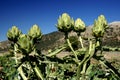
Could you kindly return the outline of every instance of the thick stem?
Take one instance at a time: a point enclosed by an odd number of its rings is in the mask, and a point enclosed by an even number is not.
[[[51,57],[52,56],[56,55],[57,54],[66,48],[67,47],[61,47],[61,48],[54,51],[46,55],[47,56]]]
[[[78,34],[77,32],[78,38],[80,42],[82,48],[84,48],[83,41],[81,35],[82,34],[78,32]]]
[[[77,76],[76,80],[80,80],[79,79],[81,75],[81,68],[83,64],[87,57],[85,58],[83,59],[85,60],[81,60],[83,61],[79,63],[77,70]]]
[[[37,66],[38,65],[35,65],[34,70],[39,78],[42,80],[44,80],[43,76],[41,72]]]
[[[14,52],[15,60],[16,66],[18,64],[17,57],[17,51],[16,44],[14,44]]]
[[[66,40],[69,47],[73,53],[75,57],[77,63],[79,63],[79,60],[76,53],[75,52],[72,46],[68,37],[68,33],[65,33],[65,40]]]
[[[90,50],[86,53],[84,58],[80,63],[77,70],[77,80],[79,80],[79,79],[81,75],[80,76],[81,70],[82,64],[83,66],[84,67],[83,63],[84,64],[86,64],[93,56],[96,52],[95,48],[95,44],[92,44],[92,41],[90,39],[89,49]],[[86,70],[87,69],[83,70],[86,71]]]
[[[14,42],[14,53],[15,61],[16,65],[18,65],[17,54],[16,42],[15,44]],[[21,73],[18,68],[18,73],[19,71],[17,78],[18,80],[19,78],[19,73]],[[21,76],[22,76],[22,75],[21,74]]]
[[[22,67],[21,65],[18,69],[18,71],[23,79],[24,80],[28,80],[26,76],[25,77],[24,73],[22,69]]]
[[[28,54],[27,56],[26,54],[27,60],[28,58],[29,63],[33,69],[33,70],[36,74],[41,80],[44,80],[43,76],[41,72],[37,66],[36,63],[34,66],[30,59]]]
[[[75,52],[71,44],[69,39],[66,39],[68,44],[68,45],[73,53],[75,57],[77,62],[79,61],[79,60],[76,53]]]
[[[83,68],[81,72],[83,75],[86,71],[87,63],[84,63],[83,66]]]
[[[96,38],[96,46],[97,50],[101,50],[100,51],[101,56],[103,54],[103,50],[102,46],[103,48],[102,43],[102,38],[100,37],[101,38]]]
[[[27,80],[27,78],[24,74],[23,69],[22,71],[22,66],[19,66],[18,71],[21,76],[23,79],[23,80]],[[15,61],[16,65],[18,65],[17,54],[17,50],[16,43],[14,43],[14,51]],[[18,76],[19,78],[19,75]]]
[[[79,35],[79,40],[82,48],[84,48],[82,40],[81,35]]]

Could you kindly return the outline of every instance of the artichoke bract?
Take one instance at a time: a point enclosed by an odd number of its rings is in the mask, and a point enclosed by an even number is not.
[[[85,23],[79,18],[75,21],[74,30],[74,31],[79,32],[84,32],[85,30]]]
[[[18,43],[18,46],[21,52],[23,52],[23,54],[26,53],[24,54],[29,53],[33,50],[34,47],[33,42],[30,38],[30,37],[24,34],[20,35],[20,36],[17,43]]]
[[[59,17],[57,25],[56,25],[59,31],[64,32],[70,32],[72,29],[74,25],[74,20],[71,18],[70,17],[67,13],[63,13],[62,16]]]
[[[7,34],[8,40],[15,42],[17,42],[18,38],[22,33],[16,26],[13,26],[12,28],[8,30]]]
[[[106,28],[104,29],[108,28],[107,21],[104,16],[105,15],[101,15],[97,18],[100,20],[101,20],[102,23],[104,28]],[[99,19],[99,18],[100,18],[101,19]]]
[[[98,37],[103,37],[104,33],[108,26],[107,27],[107,22],[104,16],[102,15],[101,14],[98,18],[98,20],[95,20],[93,28],[92,27],[93,36]]]
[[[35,26],[34,24],[28,32],[28,34],[32,39],[36,40],[40,40],[42,36],[42,34],[40,28],[39,29],[38,25],[35,24]]]

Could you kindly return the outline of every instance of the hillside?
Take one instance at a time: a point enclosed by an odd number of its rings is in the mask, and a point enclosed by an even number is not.
[[[49,49],[55,49],[53,48],[60,46],[58,45],[64,44],[64,34],[62,32],[56,31],[57,32],[53,32],[49,34],[43,35],[43,36],[39,44],[37,44],[37,48],[43,50],[41,51],[45,51]],[[109,28],[105,34],[104,37],[103,41],[103,45],[105,45],[113,47],[120,47],[120,21],[117,21],[113,22],[109,24]],[[8,47],[10,46],[10,43],[7,39],[6,41],[0,42],[0,53],[8,51]],[[83,34],[82,32],[82,36],[87,37],[91,37],[91,28],[92,28],[90,25],[89,28],[88,26],[86,30]],[[71,35],[75,35],[72,31],[71,34]]]

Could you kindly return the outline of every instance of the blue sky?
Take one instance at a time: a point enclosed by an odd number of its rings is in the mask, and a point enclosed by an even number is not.
[[[57,29],[55,26],[56,22],[57,23],[58,16],[65,12],[69,14],[69,15],[75,19],[80,18],[84,21],[87,26],[93,24],[95,19],[101,14],[105,15],[107,19],[108,22],[116,21],[120,21],[120,0],[0,0],[0,41],[7,40],[6,34],[9,28],[10,28],[15,25],[16,26],[21,30],[22,30],[23,33],[27,33],[31,26],[35,24],[39,25],[39,26],[41,29],[43,34],[46,34],[55,31],[57,31]]]

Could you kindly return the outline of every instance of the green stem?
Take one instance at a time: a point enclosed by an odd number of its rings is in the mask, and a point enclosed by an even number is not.
[[[19,66],[18,71],[21,76],[23,79],[23,80],[27,80],[27,78],[24,74],[23,69],[22,71],[22,66]],[[16,45],[18,44],[14,43],[14,49],[15,61],[16,65],[18,65],[17,54],[17,49]],[[19,75],[18,76],[19,78]]]
[[[77,70],[77,76],[76,80],[80,80],[79,79],[81,75],[81,68],[83,64],[87,57],[85,57],[79,64]]]
[[[61,48],[54,51],[46,55],[46,56],[50,57],[56,55],[57,54],[66,48],[67,47],[61,47]]]
[[[83,66],[83,68],[81,72],[83,75],[86,71],[87,63],[84,63]]]
[[[33,69],[33,70],[41,80],[44,80],[43,76],[41,72],[35,63],[35,66],[33,65],[29,57],[29,55],[26,55],[27,58],[30,64]]]
[[[73,53],[75,57],[77,62],[79,61],[79,60],[76,53],[75,52],[71,44],[69,39],[67,37],[66,41],[67,40],[68,45]]]
[[[23,79],[24,80],[28,80],[26,76],[25,77],[24,73],[22,69],[22,67],[21,65],[18,69],[18,71]]]
[[[36,64],[34,68],[34,69],[38,77],[42,80],[44,80],[43,76],[41,72],[37,66]]]
[[[76,60],[75,60],[78,64],[79,62],[79,60],[76,53],[75,52],[72,46],[68,37],[68,32],[66,32],[65,35],[65,40],[66,40],[69,47],[73,53],[74,55]]]
[[[17,51],[16,44],[14,44],[14,52],[16,65],[18,64],[17,57],[17,52],[16,54]]]
[[[84,48],[81,36],[79,34],[79,40],[81,44],[81,47]]]
[[[89,50],[85,55],[84,59],[82,60],[78,66],[77,73],[77,80],[79,80],[81,72],[81,70],[82,64],[84,68],[84,65],[83,64],[86,64],[93,56],[96,52],[95,49],[95,44],[92,44],[92,41],[90,40]],[[86,69],[85,70],[86,72]]]

